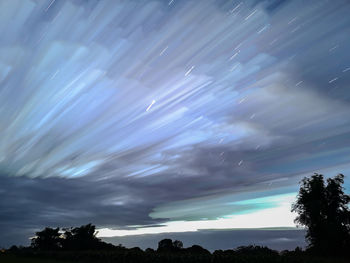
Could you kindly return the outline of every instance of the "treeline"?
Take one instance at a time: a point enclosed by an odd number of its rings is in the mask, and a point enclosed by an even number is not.
[[[120,245],[116,246],[102,242],[106,245],[101,250],[101,247],[87,250],[66,250],[62,248],[55,250],[39,250],[32,247],[12,247],[4,253],[17,256],[20,260],[22,258],[35,260],[36,259],[54,259],[60,262],[95,263],[258,263],[290,263],[294,262],[303,263],[347,263],[347,259],[336,257],[320,257],[311,254],[307,251],[297,248],[293,251],[286,251],[279,252],[263,246],[242,246],[235,249],[221,250],[217,250],[212,253],[199,245],[195,245],[186,248],[182,247],[182,242],[177,240],[173,241],[170,239],[164,239],[159,242],[157,249],[148,248],[144,251],[138,247],[130,248],[126,248]]]
[[[42,236],[42,232],[55,234],[56,238],[57,228],[54,229],[46,228],[38,234],[30,247],[19,247],[13,246],[5,252],[5,254],[14,255],[20,258],[33,259],[54,259],[61,262],[96,263],[254,263],[258,262],[265,263],[287,263],[291,262],[308,263],[318,263],[322,262],[327,263],[333,262],[334,258],[328,259],[313,256],[297,247],[294,251],[286,251],[279,252],[263,246],[257,246],[253,245],[247,246],[241,246],[235,249],[221,250],[217,250],[212,253],[199,245],[195,245],[185,248],[182,242],[178,240],[164,239],[159,241],[157,249],[148,248],[143,250],[138,247],[131,248],[127,248],[121,245],[115,245],[106,243],[95,237],[88,242],[72,244],[66,247],[64,244],[68,244],[64,239],[67,235],[62,235],[58,238],[48,240],[52,241],[50,249],[45,243],[40,243],[49,236]],[[94,226],[90,224],[75,229],[85,230],[94,228]],[[343,263],[348,262],[339,258],[336,262]],[[76,236],[74,243],[79,241],[80,237]],[[73,236],[78,234],[72,234]]]
[[[114,247],[112,244],[105,243],[96,237],[97,232],[95,226],[91,224],[87,224],[79,227],[65,228],[61,231],[60,228],[50,228],[48,227],[41,231],[37,232],[35,237],[31,239],[31,249],[39,251],[60,251],[93,250],[110,249]]]
[[[127,248],[121,245],[115,245],[107,243],[96,237],[97,232],[94,225],[88,224],[83,226],[66,229],[54,228],[46,228],[36,233],[36,236],[32,240],[31,245],[27,247],[19,247],[13,246],[4,253],[5,254],[18,256],[22,258],[30,258],[55,259],[64,262],[105,263],[194,263],[251,263],[256,262],[269,263],[280,263],[284,262],[317,263],[322,262],[327,263],[334,262],[335,258],[328,258],[315,257],[310,250],[303,250],[298,247],[293,251],[286,251],[279,252],[264,246],[241,246],[235,249],[223,250],[217,250],[212,253],[199,245],[195,245],[185,248],[182,242],[178,240],[164,239],[159,241],[157,249],[148,248],[144,251],[138,247],[131,248]],[[343,263],[347,261],[338,257],[335,262]]]

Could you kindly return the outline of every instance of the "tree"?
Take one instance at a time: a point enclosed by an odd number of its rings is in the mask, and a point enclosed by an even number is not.
[[[155,250],[152,248],[148,248],[144,251],[147,253],[155,253]]]
[[[63,248],[67,250],[80,250],[95,249],[99,248],[99,247],[102,242],[96,236],[97,232],[96,234],[95,226],[91,224],[87,224],[82,226],[68,229],[66,229],[63,235],[63,239],[62,244],[63,244]]]
[[[306,238],[309,243],[309,250],[319,253],[338,254],[347,252],[346,248],[350,246],[350,212],[348,204],[350,201],[350,196],[344,193],[343,182],[344,184],[344,175],[340,174],[332,178],[327,179],[327,183],[325,183],[323,175],[319,174],[315,174],[309,178],[304,178],[301,182],[301,186],[296,201],[292,206],[292,211],[299,214],[295,220],[296,223],[306,227],[307,231]]]
[[[177,240],[173,241],[170,239],[164,239],[158,242],[158,247],[157,251],[160,252],[178,252],[182,250],[183,249],[183,245],[182,241]]]
[[[35,237],[31,239],[31,245],[34,249],[43,250],[58,250],[61,246],[61,237],[60,239],[61,234],[59,233],[60,229],[58,228],[53,229],[53,228],[46,227],[44,230],[37,232]]]
[[[278,255],[278,252],[269,248],[265,246],[247,245],[249,246],[241,246],[237,247],[234,251],[236,255],[255,255],[257,256],[262,255],[260,256],[267,255]]]
[[[174,249],[179,250],[181,250],[183,247],[183,242],[178,240],[174,240],[176,241],[173,241],[173,245]]]
[[[172,251],[174,248],[173,243],[171,239],[164,239],[158,242],[158,249],[156,250],[161,251]]]
[[[186,247],[186,252],[192,254],[192,255],[197,254],[204,254],[209,255],[210,253],[209,251],[198,245],[192,245],[191,247],[187,248]]]

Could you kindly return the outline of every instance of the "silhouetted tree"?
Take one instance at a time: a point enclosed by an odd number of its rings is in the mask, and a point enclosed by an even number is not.
[[[164,239],[158,242],[158,247],[157,251],[160,252],[173,252],[180,251],[183,249],[183,245],[182,241],[177,240],[173,241],[170,239]]]
[[[190,253],[191,254],[204,254],[208,255],[211,253],[206,249],[205,249],[202,247],[198,245],[194,245],[188,248],[186,248],[186,252]]]
[[[265,246],[261,246],[250,245],[246,246],[240,246],[238,247],[234,250],[235,254],[240,255],[258,255],[256,256],[263,255],[278,255],[278,252],[269,248]]]
[[[173,241],[173,246],[175,250],[181,250],[183,247],[183,242],[178,240],[174,240],[176,241]]]
[[[295,222],[306,227],[307,231],[306,237],[309,242],[309,250],[319,253],[339,254],[345,252],[350,246],[350,213],[348,205],[350,201],[350,196],[345,194],[342,186],[344,182],[344,175],[340,174],[332,178],[327,179],[327,185],[324,180],[323,175],[319,174],[315,174],[309,178],[305,178],[301,181],[301,185],[296,202],[292,206],[292,211],[296,212],[299,214],[295,220]]]
[[[61,246],[61,237],[60,239],[61,234],[59,233],[60,229],[58,228],[53,229],[53,228],[46,227],[44,230],[37,232],[35,237],[31,239],[31,245],[34,249],[43,250],[56,250],[60,248]]]
[[[164,239],[158,242],[158,247],[157,251],[172,251],[174,247],[173,244],[172,240],[170,239]]]
[[[15,245],[12,245],[8,250],[9,252],[13,252],[14,253],[18,252],[19,248]]]
[[[96,234],[95,226],[91,224],[87,224],[80,227],[73,228],[69,229],[66,229],[63,235],[64,238],[62,242],[63,248],[66,250],[80,250],[97,249],[100,247],[101,241],[96,236],[97,232]]]
[[[155,250],[152,248],[147,248],[145,251],[145,252],[150,253],[155,253]]]

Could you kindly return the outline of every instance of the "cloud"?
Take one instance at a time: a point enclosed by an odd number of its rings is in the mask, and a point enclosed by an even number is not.
[[[246,1],[234,3],[225,1],[174,1],[171,5],[166,1],[80,1],[74,0],[47,2],[30,0],[0,2],[0,31],[4,37],[0,41],[0,211],[0,226],[8,238],[17,232],[27,236],[46,225],[59,226],[75,225],[91,222],[102,228],[135,231],[135,224],[158,232],[162,224],[174,225],[174,220],[190,227],[195,223],[215,228],[216,220],[253,210],[261,214],[265,207],[260,204],[239,204],[235,202],[296,192],[299,179],[315,171],[339,172],[349,170],[348,162],[350,130],[348,84],[350,79],[347,53],[349,20],[346,15],[350,8],[347,1],[307,3],[300,1]]]
[[[173,221],[163,223],[162,225],[153,227],[135,226],[135,229],[127,230],[99,229],[99,237],[106,237],[149,234],[164,233],[191,232],[208,229],[261,228],[286,227],[295,227],[293,220],[296,216],[290,212],[291,205],[291,201],[295,199],[295,194],[289,194],[287,195],[282,195],[266,198],[261,198],[235,202],[230,202],[226,203],[230,208],[227,212],[223,207],[225,204],[221,202],[221,209],[214,211],[217,218],[209,220],[203,217],[210,216],[213,211],[211,206],[207,203],[196,204],[187,202],[185,207],[181,206],[176,208],[171,205],[167,207],[158,209],[149,215],[153,218],[169,218]],[[187,221],[177,221],[178,218],[183,218],[188,216]],[[204,215],[200,214],[203,207],[208,212]],[[219,214],[225,212],[224,216]],[[196,218],[201,219],[196,221]]]

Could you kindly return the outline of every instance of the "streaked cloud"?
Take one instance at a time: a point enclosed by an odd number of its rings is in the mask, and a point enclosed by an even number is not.
[[[75,225],[90,222],[97,224],[106,235],[133,235],[185,231],[203,231],[207,229],[255,228],[293,226],[293,216],[288,212],[301,178],[314,172],[325,172],[329,175],[349,171],[350,115],[349,68],[350,22],[348,15],[350,8],[348,1],[224,1],[147,1],[97,1],[65,0],[61,1],[7,0],[0,2],[0,109],[0,211],[0,227],[7,241],[15,233],[29,233],[48,225]],[[267,220],[256,222],[256,215]]]

